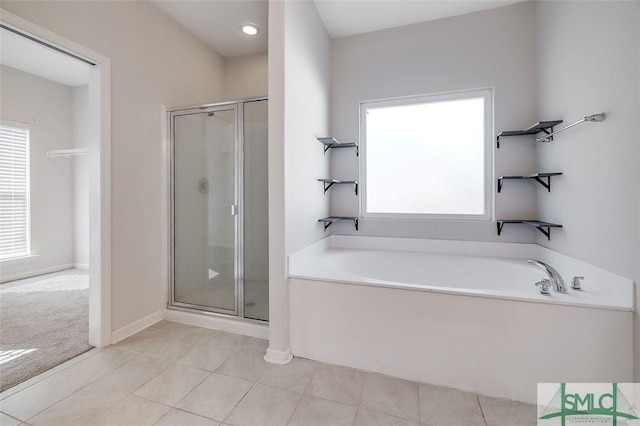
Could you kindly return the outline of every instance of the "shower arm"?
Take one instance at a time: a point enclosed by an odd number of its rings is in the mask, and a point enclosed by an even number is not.
[[[537,142],[550,142],[553,138],[554,135],[559,133],[570,128],[578,125],[584,122],[603,122],[606,117],[606,113],[598,113],[600,114],[595,114],[588,116],[586,116],[581,120],[569,125],[554,132],[543,136],[536,139]]]

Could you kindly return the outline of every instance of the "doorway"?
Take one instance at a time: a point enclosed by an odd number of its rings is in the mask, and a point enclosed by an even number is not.
[[[72,146],[59,147],[63,152],[54,149],[31,154],[31,159],[35,154],[44,156],[55,166],[55,161],[68,160],[78,154],[82,155],[83,166],[88,177],[83,183],[87,186],[87,204],[86,227],[88,235],[83,238],[85,244],[83,261],[72,262],[71,266],[86,266],[88,262],[88,311],[88,343],[96,348],[111,344],[110,295],[110,97],[110,59],[8,12],[3,11],[0,26],[3,32],[41,49],[49,50],[61,57],[82,63],[89,68],[85,92],[77,95],[87,100],[84,106],[85,117],[84,140],[86,144],[82,149]],[[7,275],[10,270],[10,265],[21,262],[14,258],[0,263],[1,273]],[[27,261],[39,254],[27,248],[22,260]],[[73,168],[61,162],[59,168],[69,168],[73,174]],[[52,63],[46,62],[40,66],[52,68]],[[35,275],[43,273],[44,269],[30,272]],[[50,284],[60,280],[52,276]],[[29,59],[29,55],[23,53],[23,57]],[[26,273],[22,278],[26,278],[31,273]],[[33,230],[27,228],[28,234]],[[38,209],[46,209],[46,205]]]

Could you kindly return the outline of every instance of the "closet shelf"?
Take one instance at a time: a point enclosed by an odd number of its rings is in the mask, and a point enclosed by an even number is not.
[[[564,173],[558,172],[554,172],[552,173],[537,173],[528,175],[520,176],[502,176],[498,177],[497,193],[500,193],[503,185],[503,180],[528,179],[533,179],[539,183],[543,186],[550,192],[551,190],[551,177],[561,175]]]
[[[327,179],[318,179],[319,182],[323,182],[324,184],[324,193],[325,193],[334,185],[349,184],[353,184],[354,186],[355,191],[355,195],[358,195],[358,181],[354,180],[347,180]]]
[[[534,135],[543,132],[547,135],[551,135],[553,132],[553,127],[563,122],[563,120],[553,120],[551,121],[542,121],[535,124],[528,128],[523,130],[507,131],[503,131],[497,135],[496,141],[498,150],[500,147],[500,137],[516,136],[529,135]],[[553,136],[549,136],[548,141],[553,140]]]
[[[359,148],[358,144],[354,142],[348,143],[344,143],[339,141],[332,137],[323,137],[317,138],[324,146],[325,144],[324,150],[325,154],[329,149],[336,148],[348,148],[355,147],[356,151],[356,156],[359,156]]]
[[[562,228],[562,225],[542,221],[534,220],[497,220],[497,234],[500,235],[505,224],[523,224],[531,226],[537,229],[541,232],[550,240],[551,228]]]
[[[79,148],[77,149],[66,149],[52,150],[46,151],[46,155],[50,158],[63,157],[68,158],[72,156],[77,156],[84,155],[88,154],[88,148]]]
[[[329,217],[323,218],[318,220],[318,222],[322,222],[324,225],[324,231],[325,231],[333,224],[337,222],[345,220],[352,221],[354,222],[355,229],[358,230],[359,223],[358,221],[358,217],[335,216],[331,216]]]

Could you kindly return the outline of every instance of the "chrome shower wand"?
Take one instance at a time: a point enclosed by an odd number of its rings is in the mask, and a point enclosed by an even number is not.
[[[605,121],[606,117],[606,114],[604,113],[597,113],[599,114],[595,114],[584,117],[584,121],[593,122],[601,122]]]
[[[537,142],[550,142],[553,140],[553,136],[561,132],[584,122],[602,122],[606,119],[606,115],[603,111],[603,113],[594,114],[592,115],[586,116],[581,120],[558,130],[549,134],[543,136],[536,139]]]

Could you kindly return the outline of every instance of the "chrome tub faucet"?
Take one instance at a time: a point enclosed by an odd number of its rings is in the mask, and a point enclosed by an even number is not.
[[[565,283],[563,279],[559,273],[553,268],[549,265],[537,260],[528,260],[527,263],[531,265],[534,265],[539,267],[545,271],[552,286],[555,292],[560,293],[568,293],[567,288]],[[548,294],[544,285],[541,289],[541,294]],[[543,289],[546,293],[542,293]]]

